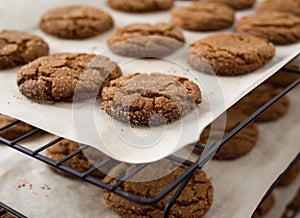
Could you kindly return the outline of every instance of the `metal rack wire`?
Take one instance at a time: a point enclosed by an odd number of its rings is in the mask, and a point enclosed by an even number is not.
[[[192,162],[172,155],[166,158],[166,159],[184,164],[189,166],[186,171],[161,191],[159,194],[152,198],[141,198],[121,189],[122,184],[143,170],[148,164],[135,165],[135,169],[128,174],[121,178],[113,185],[108,184],[101,180],[92,176],[93,173],[100,168],[108,165],[112,167],[111,163],[117,164],[119,163],[109,157],[103,159],[97,163],[95,163],[93,167],[84,172],[80,172],[64,164],[72,158],[78,155],[84,151],[92,147],[84,146],[58,161],[53,160],[42,154],[42,152],[64,139],[62,138],[58,138],[34,150],[29,149],[21,145],[20,142],[33,136],[41,130],[37,128],[13,140],[9,140],[0,136],[0,141],[10,147],[56,168],[92,184],[105,189],[130,200],[140,204],[153,204],[159,201],[168,195],[171,191],[176,190],[168,204],[165,206],[164,217],[168,217],[171,209],[176,200],[192,177],[196,169],[201,168],[212,158],[223,145],[250,123],[263,112],[282,97],[300,84],[300,79],[289,86],[241,123],[221,140],[212,144],[207,145],[206,152],[203,152],[196,161]],[[263,199],[265,199],[279,181],[287,173],[287,169],[274,183]],[[5,130],[12,128],[21,121],[16,121],[0,128],[0,133]],[[296,73],[300,73],[300,71],[284,67],[283,69],[288,72]],[[197,142],[188,146],[202,147],[206,146]],[[299,153],[297,157],[299,160]],[[25,217],[21,215],[20,217]]]
[[[5,204],[1,202],[0,203],[0,217],[5,216],[3,215],[8,215],[13,216],[19,218],[25,218],[27,217],[23,215],[17,211],[13,209]]]

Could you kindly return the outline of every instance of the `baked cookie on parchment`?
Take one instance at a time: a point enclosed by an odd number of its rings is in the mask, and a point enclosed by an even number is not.
[[[271,210],[275,203],[275,198],[273,193],[269,193],[271,194],[260,204],[259,204],[257,208],[253,214],[251,218],[260,218],[264,216],[266,214]]]
[[[73,6],[66,6],[62,7],[54,8],[48,11],[43,15],[41,19],[40,24],[41,29],[47,33],[60,38],[69,39],[82,39],[98,35],[112,28],[114,24],[112,17],[106,12],[98,8],[91,7],[89,6],[75,5]]]
[[[214,3],[196,2],[186,6],[175,8],[172,12],[172,22],[177,25],[185,29],[195,31],[209,31],[218,30],[222,29],[227,28],[233,25],[235,18],[235,13],[233,9],[228,6],[224,4],[218,3]]]
[[[250,8],[254,5],[255,1],[256,0],[200,0],[203,2],[213,2],[222,3],[226,4],[236,10],[241,10]]]
[[[39,57],[44,56],[48,54],[49,50],[48,44],[41,38],[35,35],[24,32],[13,30],[2,30],[0,33],[0,70],[5,69],[11,68],[25,64]]]
[[[128,12],[140,12],[138,13],[145,12],[158,11],[167,10],[171,8],[173,6],[174,0],[125,0],[127,1],[121,0],[108,0],[108,5],[113,8],[117,10]]]
[[[106,57],[94,54],[80,53],[58,53],[48,56],[42,57],[24,66],[19,70],[17,78],[17,84],[21,93],[31,99],[43,101],[55,101],[70,102],[74,100],[84,100],[90,98],[95,98],[100,95],[103,87],[108,84],[110,80],[115,79],[122,74],[121,70],[117,64]]]
[[[202,100],[201,96],[201,92],[197,84],[183,77],[174,76],[158,73],[146,74],[137,73],[123,76],[115,80],[111,81],[109,85],[102,90],[102,103],[103,101],[105,111],[112,117],[122,122],[136,125],[149,126],[154,125],[154,126],[172,122],[184,116],[196,108],[197,104],[200,104]]]
[[[257,6],[256,11],[257,12],[264,12],[262,13],[268,12],[272,12],[276,11],[289,13],[293,14],[297,16],[300,16],[300,1],[298,0],[264,0]]]

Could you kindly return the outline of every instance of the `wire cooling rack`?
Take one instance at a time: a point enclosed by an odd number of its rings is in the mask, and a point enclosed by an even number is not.
[[[72,158],[91,148],[88,146],[84,146],[68,155],[59,161],[56,161],[47,157],[42,153],[48,148],[63,140],[61,137],[53,140],[50,142],[34,150],[29,149],[21,145],[20,142],[36,135],[41,130],[37,128],[13,140],[9,140],[0,136],[0,142],[31,157],[41,161],[57,169],[61,170],[96,186],[100,187],[140,204],[153,204],[159,201],[168,195],[171,191],[176,190],[165,208],[164,217],[168,217],[172,207],[183,190],[193,175],[196,169],[201,168],[214,156],[223,145],[250,123],[263,112],[282,97],[300,84],[300,79],[299,79],[293,83],[259,109],[245,120],[222,139],[219,141],[212,144],[208,144],[208,149],[200,155],[196,161],[192,162],[173,155],[166,158],[167,159],[175,162],[182,163],[188,166],[187,170],[183,172],[180,176],[163,189],[159,194],[152,198],[141,198],[126,191],[121,188],[123,183],[133,177],[151,163],[134,165],[135,168],[128,174],[119,179],[114,185],[107,184],[103,180],[93,177],[92,173],[102,167],[109,166],[110,168],[120,163],[109,157],[104,158],[85,172],[80,172],[64,164]],[[288,169],[293,166],[296,160],[299,159],[299,153],[298,155],[288,168],[273,184],[262,200],[266,198],[275,187],[283,176],[286,174]],[[22,121],[14,121],[0,128],[0,133],[5,130],[12,128]],[[6,206],[0,203],[0,207],[5,209],[4,213],[7,211],[13,214],[17,217],[25,217]],[[285,67],[281,69],[293,73],[300,73],[298,70]],[[188,146],[202,147],[206,146],[197,142]]]
[[[1,202],[0,203],[0,217],[6,216],[11,217],[25,218],[27,217],[23,215],[17,211],[13,209],[5,204]]]

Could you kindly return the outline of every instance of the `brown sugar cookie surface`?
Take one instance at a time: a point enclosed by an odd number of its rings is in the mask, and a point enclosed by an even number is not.
[[[132,57],[160,57],[168,55],[172,53],[182,46],[185,41],[184,37],[180,29],[174,25],[168,23],[160,22],[155,24],[143,23],[137,23],[131,24],[127,26],[119,28],[108,38],[107,43],[108,47],[115,53],[120,55]]]
[[[60,101],[69,102],[75,100],[82,100],[94,97],[95,98],[100,95],[103,87],[108,84],[109,81],[118,77],[122,74],[121,70],[116,63],[109,60],[109,58],[102,56],[97,56],[93,54],[79,53],[57,53],[49,56],[42,57],[22,67],[18,73],[17,84],[21,93],[26,96],[33,99],[43,101]]]
[[[226,143],[225,143],[214,157],[216,159],[225,160],[229,160],[238,158],[245,155],[251,151],[255,146],[257,142],[259,133],[258,132],[258,128],[252,123],[243,128],[239,133],[234,136]],[[199,142],[205,145],[208,141],[208,139],[214,142],[219,141],[222,137],[227,135],[236,127],[242,122],[247,119],[247,116],[237,110],[229,109],[226,113],[226,123],[225,127],[220,124],[211,125],[205,128],[200,137]],[[200,148],[195,148],[194,151],[200,153],[204,150]]]
[[[137,73],[121,77],[115,80],[111,81],[109,85],[102,90],[102,102],[107,113],[114,118],[125,123],[129,123],[135,125],[151,126],[152,125],[159,125],[172,122],[180,118],[195,109],[197,105],[201,103],[201,93],[199,87],[194,83],[186,78],[173,76],[158,73],[144,74]]]
[[[268,13],[264,13],[248,15],[243,17],[238,21],[236,31],[240,33],[248,34],[267,39],[275,44],[289,44],[297,42],[300,40],[300,18],[294,15],[288,13],[278,12],[270,12]]]
[[[197,2],[187,6],[179,7],[172,11],[172,22],[181,27],[188,30],[201,31],[209,31],[223,29],[229,27],[233,24],[235,19],[234,10],[224,4],[218,3],[213,3]]]
[[[190,48],[187,55],[187,60],[190,65],[198,71],[221,76],[236,76],[246,74],[256,70],[263,66],[266,63],[275,55],[275,48],[273,44],[263,39],[257,37],[240,34],[227,34],[221,33],[204,38],[191,44]]]
[[[270,84],[262,84],[255,89],[243,98],[235,105],[233,106],[235,109],[240,111],[249,116],[250,115],[256,111],[262,106],[269,101],[274,97],[281,92],[281,89],[275,87]],[[288,97],[284,96],[270,107],[264,112],[259,116],[257,117],[255,121],[259,122],[263,122],[270,121],[278,119],[286,114],[289,108],[290,103]]]
[[[211,182],[207,178],[205,173],[198,168],[195,173],[175,203],[170,212],[170,217],[193,218],[201,217],[208,211],[212,204],[213,198],[213,188]],[[104,198],[106,202],[112,209],[114,211],[123,217],[129,218],[136,218],[141,217],[146,218],[163,217],[164,208],[175,192],[173,191],[163,199],[157,203],[150,205],[140,205],[119,196],[111,192],[105,191],[104,194]],[[150,198],[154,197],[162,191],[168,185],[186,171],[187,167],[182,165],[171,173],[163,177],[151,181],[143,182],[133,182],[125,181],[122,185],[122,189],[134,195],[136,195],[142,198]],[[116,179],[107,176],[104,181],[111,185],[116,183]],[[144,175],[141,173],[140,177],[149,176],[148,174],[153,174],[155,177],[156,169]],[[166,166],[156,166],[158,172],[162,168],[166,168]],[[130,172],[130,167],[127,172]]]
[[[17,31],[13,30],[2,30],[0,33],[0,70],[14,67],[25,64],[37,58],[48,54],[49,50],[48,44],[41,38],[37,36],[24,32]]]
[[[238,10],[242,10],[245,9],[250,8],[254,5],[255,1],[256,0],[200,0],[203,2],[213,2],[222,3],[226,4],[234,9]]]
[[[300,16],[300,0],[264,0],[266,1],[262,1],[256,8],[256,11],[260,13],[261,12],[269,12],[276,11],[289,13],[293,14],[297,16]]]
[[[74,6],[69,6],[54,8],[45,13],[42,17],[40,22],[40,26],[42,30],[50,34],[60,38],[71,39],[81,39],[90,37],[95,36],[108,30],[112,28],[114,24],[111,16],[106,12],[100,9],[87,6],[76,5]]]
[[[33,130],[35,128],[24,122],[21,122],[5,130],[0,132],[0,137],[2,137],[9,140],[13,140]],[[5,126],[11,123],[16,121],[16,119],[10,117],[5,115],[0,115],[0,128]]]
[[[95,149],[91,147],[83,153],[80,153],[74,157],[66,161],[64,164],[65,165],[78,171],[82,173],[90,169],[96,164],[100,163],[106,156],[102,153],[96,149]],[[58,161],[64,158],[68,155],[74,152],[80,148],[79,144],[76,142],[65,139],[63,139],[63,140],[54,145],[50,147],[46,150],[46,156],[51,159],[55,161]],[[101,170],[96,170],[90,175],[99,178],[103,178],[106,174],[106,172],[102,172]],[[66,176],[70,176],[70,174],[64,172],[56,168],[52,167],[49,168],[53,170],[53,171]]]
[[[108,0],[108,2],[109,6],[117,10],[119,10],[129,12],[145,12],[156,11],[167,10],[171,8],[173,6],[174,0],[125,0],[127,1],[121,0]]]

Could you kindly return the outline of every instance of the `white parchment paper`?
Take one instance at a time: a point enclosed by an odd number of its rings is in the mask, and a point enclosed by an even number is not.
[[[174,64],[171,56],[166,60],[135,60],[120,64],[125,75],[135,72],[143,72],[147,73],[155,71],[186,76],[195,81],[202,88],[203,102],[193,113],[174,123],[160,128],[149,128],[130,127],[113,120],[102,110],[98,102],[96,107],[85,107],[85,102],[78,106],[75,112],[72,104],[68,103],[40,104],[30,100],[19,93],[16,84],[16,75],[19,68],[4,71],[0,72],[0,112],[24,121],[54,134],[86,144],[92,145],[112,157],[122,161],[134,163],[149,162],[158,160],[197,140],[200,132],[214,119],[243,96],[279,69],[300,51],[300,43],[287,46],[277,46],[276,55],[272,61],[259,70],[248,75],[235,77],[214,77],[191,70],[186,70],[185,53],[174,54],[182,65]],[[79,0],[69,0],[65,1],[55,0],[51,1],[45,0],[2,0],[0,7],[0,29],[16,29],[29,31],[42,37],[50,44],[51,52],[93,52],[99,54],[105,53],[115,61],[123,60],[106,50],[105,45],[106,39],[114,30],[94,38],[78,41],[57,39],[42,32],[38,26],[41,15],[50,8],[57,6],[73,4],[83,4],[97,6],[111,13],[115,21],[115,28],[135,22],[147,22],[170,21],[170,12],[164,12],[144,14],[129,14],[115,11],[108,8],[103,0],[94,0],[87,1]],[[201,33],[184,31],[187,43],[191,43],[213,33]],[[237,12],[237,18],[252,11]],[[85,114],[91,114],[92,120],[87,120]],[[222,32],[234,32],[233,27]],[[179,6],[188,2],[177,2]]]
[[[300,150],[300,137],[299,133],[300,125],[300,117],[299,115],[300,103],[299,93],[300,87],[289,94],[292,103],[288,114],[279,120],[263,124],[259,124],[260,135],[258,143],[254,149],[249,154],[242,158],[232,161],[211,161],[204,169],[211,180],[214,188],[214,199],[212,207],[205,217],[210,218],[233,218],[250,217],[265,193],[273,182],[286,168],[295,157]],[[102,191],[98,188],[74,179],[65,178],[56,174],[49,170],[45,164],[23,155],[19,152],[5,146],[0,146],[0,182],[1,186],[0,191],[0,199],[21,212],[30,217],[72,217],[76,218],[83,217],[113,217],[118,217],[105,204],[102,199]],[[54,136],[46,135],[20,144],[33,149],[46,142]],[[24,187],[18,188],[19,185],[24,183],[24,180],[29,183]],[[280,215],[273,212],[271,217],[276,217]],[[288,198],[288,193],[293,194],[286,191],[284,200]],[[50,186],[51,191],[44,187]],[[280,195],[279,200],[284,197]],[[30,190],[30,183],[32,187]]]

